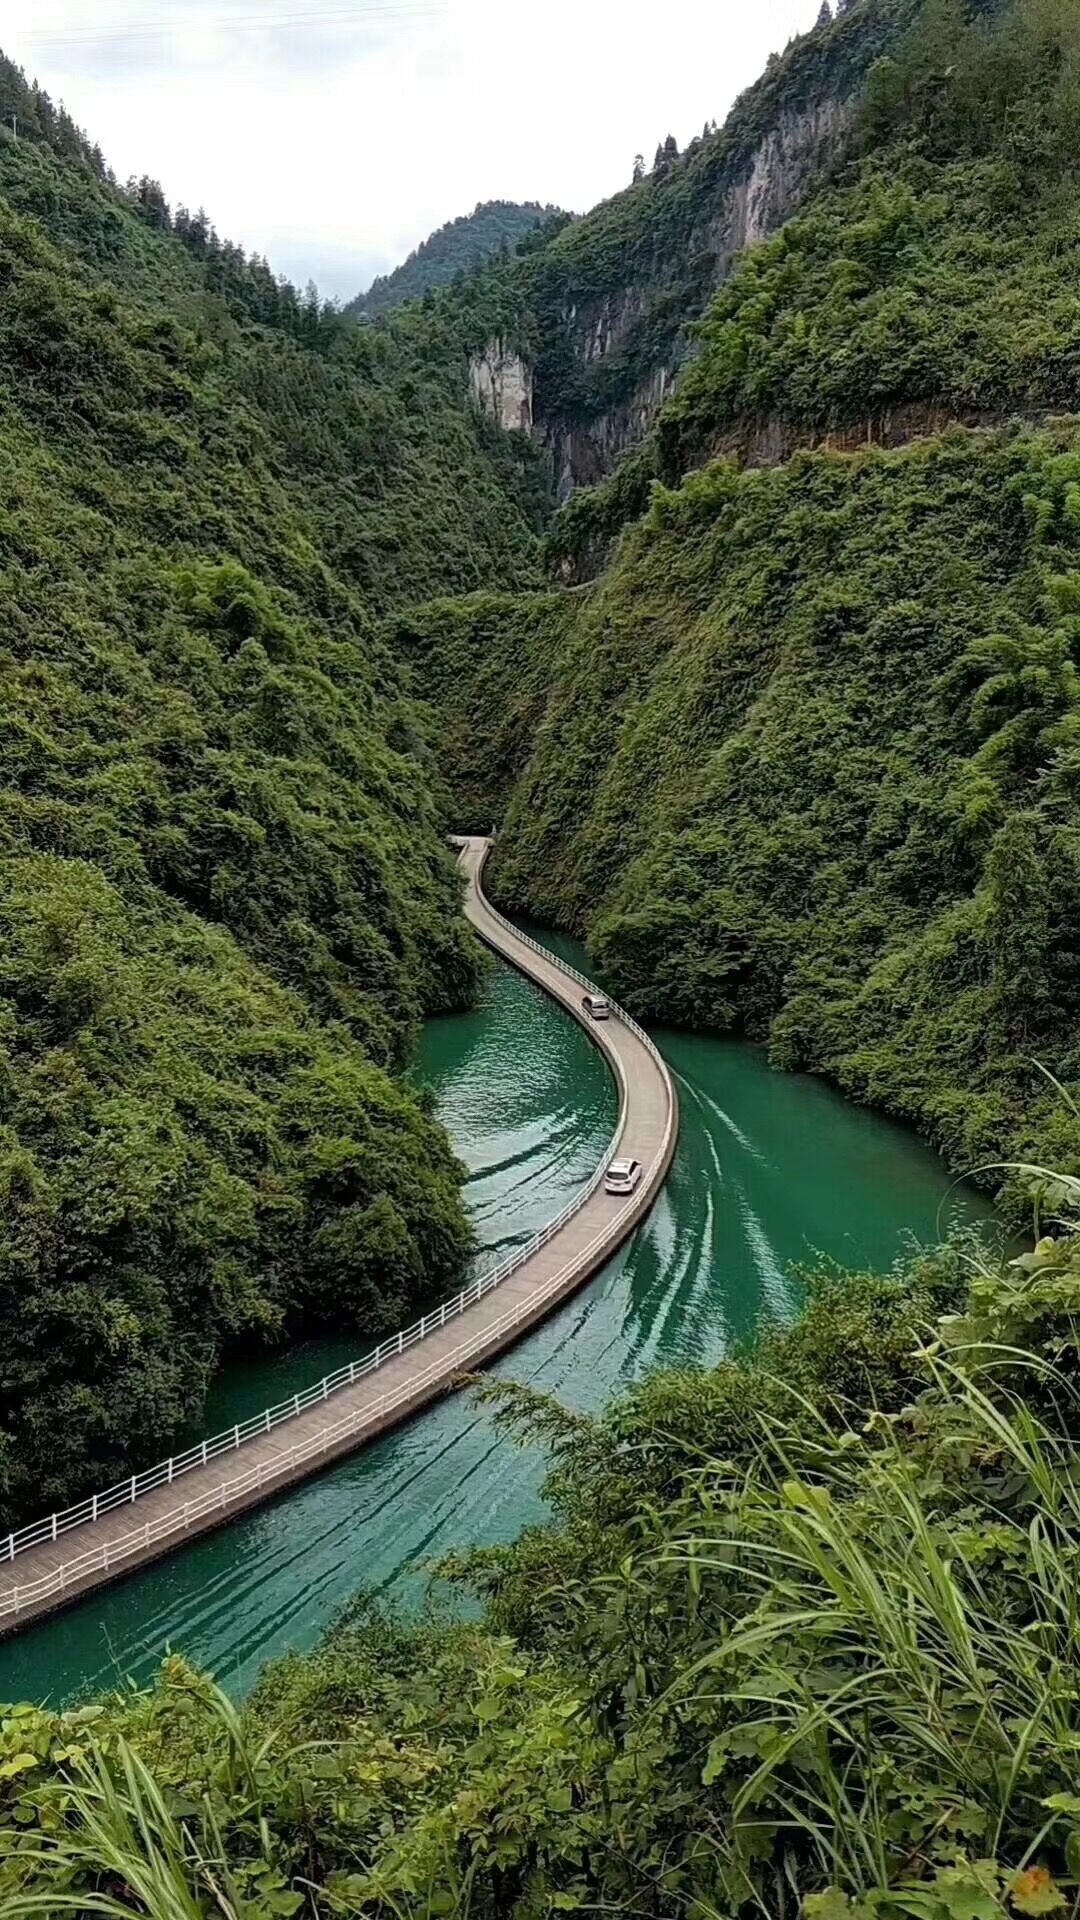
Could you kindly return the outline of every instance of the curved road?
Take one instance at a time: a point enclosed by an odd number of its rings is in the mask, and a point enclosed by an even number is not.
[[[13,1629],[106,1584],[277,1493],[406,1418],[511,1344],[603,1265],[651,1207],[665,1179],[678,1136],[678,1106],[673,1082],[659,1052],[625,1015],[597,1024],[585,1017],[580,1001],[589,983],[513,927],[486,901],[481,882],[490,842],[471,837],[458,842],[466,882],[465,911],[481,938],[577,1017],[606,1056],[620,1090],[618,1152],[639,1160],[646,1171],[637,1192],[625,1199],[604,1194],[601,1168],[583,1195],[520,1253],[369,1355],[298,1397],[79,1505],[0,1540],[0,1633]]]

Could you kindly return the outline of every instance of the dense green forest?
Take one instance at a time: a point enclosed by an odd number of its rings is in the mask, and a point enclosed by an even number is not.
[[[414,706],[376,626],[399,599],[536,576],[530,474],[464,405],[468,349],[452,315],[359,332],[290,310],[256,318],[258,284],[234,249],[232,290],[147,191],[118,189],[69,126],[20,94],[23,138],[0,143],[0,572],[5,620],[0,665],[0,1160],[5,1201],[0,1229],[0,1511],[24,1518],[152,1459],[168,1438],[199,1417],[208,1381],[227,1345],[280,1339],[329,1320],[364,1339],[449,1285],[469,1246],[458,1165],[419,1100],[396,1080],[422,1016],[470,998],[480,962],[462,922],[433,769]]]
[[[376,278],[369,289],[344,306],[344,317],[372,319],[408,301],[414,301],[451,284],[458,275],[468,275],[493,258],[512,254],[526,237],[535,234],[536,228],[563,221],[568,217],[552,206],[543,207],[537,202],[520,203],[496,200],[478,204],[473,212],[445,223],[391,272]]]

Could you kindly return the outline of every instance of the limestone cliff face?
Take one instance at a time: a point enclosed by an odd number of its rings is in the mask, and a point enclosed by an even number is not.
[[[686,325],[700,314],[728,274],[737,254],[772,234],[794,211],[809,181],[842,147],[852,119],[852,103],[835,95],[783,113],[741,164],[720,171],[711,195],[704,196],[695,218],[673,249],[658,248],[642,272],[640,265],[596,300],[566,300],[556,315],[565,366],[567,353],[580,370],[587,402],[569,412],[546,388],[541,368],[531,400],[533,428],[551,451],[558,499],[563,502],[575,486],[593,484],[610,471],[620,453],[643,438],[672,385],[687,348]],[[666,308],[678,306],[677,324],[668,323]],[[631,380],[620,378],[620,364],[634,368]]]
[[[470,366],[470,387],[474,401],[505,429],[530,432],[533,424],[533,373],[520,354],[500,337],[488,341],[482,352],[473,357]]]
[[[733,187],[719,221],[711,229],[719,251],[726,247],[725,274],[734,254],[764,239],[789,217],[798,202],[809,177],[840,149],[850,126],[852,105],[831,97],[813,104],[798,112],[784,112],[754,154],[747,175]]]
[[[552,454],[557,501],[562,504],[576,486],[596,484],[611,470],[620,452],[643,439],[674,381],[681,353],[664,356],[635,383],[630,394],[579,424],[539,412],[535,429]],[[584,341],[582,357],[587,368],[600,368],[608,355],[614,355],[648,314],[648,287],[625,289],[619,297],[606,301],[603,312]],[[569,328],[574,328],[577,316],[570,309],[566,317]]]
[[[763,76],[736,101],[723,128],[709,130],[682,155],[661,159],[655,171],[578,220],[561,225],[544,245],[526,256],[500,289],[500,317],[508,295],[521,301],[512,335],[530,343],[527,365],[518,349],[496,336],[472,362],[472,394],[503,426],[530,432],[549,453],[558,500],[608,475],[622,454],[646,436],[692,346],[691,329],[729,274],[737,254],[769,237],[797,209],[814,180],[844,157],[869,68],[904,37],[923,0],[840,0],[834,17],[825,6],[815,27],[770,61]]]

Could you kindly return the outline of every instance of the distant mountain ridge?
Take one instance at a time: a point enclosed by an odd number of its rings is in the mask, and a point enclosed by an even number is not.
[[[472,213],[445,223],[389,274],[377,278],[368,291],[357,296],[344,309],[346,316],[372,318],[394,307],[451,283],[458,271],[470,271],[498,254],[505,247],[512,252],[526,235],[550,219],[563,217],[562,210],[550,205],[494,200],[478,204]]]

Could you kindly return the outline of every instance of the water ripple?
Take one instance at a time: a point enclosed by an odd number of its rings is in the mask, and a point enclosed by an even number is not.
[[[530,1382],[583,1410],[598,1411],[629,1381],[656,1366],[711,1364],[751,1334],[760,1320],[790,1317],[799,1300],[788,1268],[818,1250],[848,1265],[891,1265],[907,1232],[933,1239],[948,1183],[942,1164],[905,1131],[852,1108],[815,1081],[771,1074],[759,1048],[672,1033],[658,1036],[678,1078],[682,1109],[681,1143],[667,1187],[638,1233],[579,1295],[496,1364],[495,1373]],[[267,1656],[313,1643],[362,1581],[410,1602],[424,1594],[429,1563],[452,1547],[504,1541],[543,1517],[543,1456],[496,1432],[488,1413],[460,1394],[228,1527],[0,1647],[0,1697],[67,1697],[131,1675],[147,1677],[169,1644],[210,1666],[238,1693],[248,1687]],[[615,1094],[604,1065],[581,1028],[531,984],[498,965],[477,1010],[428,1025],[417,1071],[432,1087],[457,1151],[470,1170],[467,1193],[484,1261],[529,1237],[589,1178],[611,1135]],[[219,1427],[287,1394],[353,1355],[340,1340],[235,1367],[216,1389],[209,1425]],[[985,1213],[980,1200],[960,1194],[961,1210]]]

